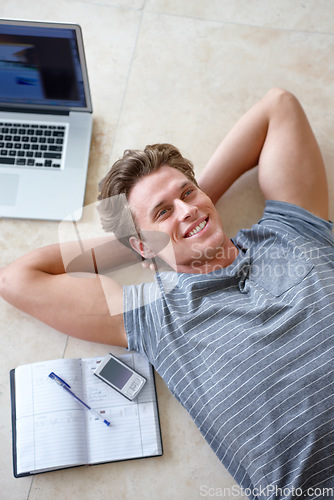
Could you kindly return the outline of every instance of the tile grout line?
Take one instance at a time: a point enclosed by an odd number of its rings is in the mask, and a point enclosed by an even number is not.
[[[197,16],[192,16],[188,14],[182,14],[165,12],[151,9],[146,10],[146,12],[152,14],[170,17],[181,18],[197,21],[220,24],[225,25],[232,25],[236,26],[253,28],[262,29],[270,29],[279,31],[300,33],[309,34],[322,35],[333,36],[334,32],[326,31],[320,31],[295,27],[288,28],[277,26],[251,23],[243,22],[232,21],[219,19],[206,18]]]
[[[66,338],[65,345],[63,350],[62,357],[64,360],[65,355],[68,345],[69,339],[69,335],[67,335]]]
[[[142,7],[137,29],[131,59],[129,64],[129,68],[127,74],[123,93],[119,109],[118,116],[115,128],[115,132],[113,136],[111,148],[110,153],[110,158],[112,157],[114,149],[114,145],[115,145],[120,123],[122,114],[124,107],[126,97],[129,83],[135,57],[137,49],[138,41],[141,30],[142,22],[144,14],[146,0],[144,0],[143,7]]]
[[[124,6],[115,4],[111,4],[102,0],[96,0],[92,2],[93,1],[87,0],[67,0],[70,1],[75,1],[80,4],[86,5],[99,6],[110,8],[115,10],[119,10],[136,12],[141,10],[145,7],[137,7],[139,8],[128,6]],[[144,0],[144,4],[145,2],[147,0]]]
[[[32,476],[30,486],[28,491],[27,500],[29,500],[31,492],[32,492],[32,489],[35,476]]]

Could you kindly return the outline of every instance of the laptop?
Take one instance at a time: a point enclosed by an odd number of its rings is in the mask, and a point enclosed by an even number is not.
[[[53,23],[7,20],[0,20],[0,217],[52,220],[62,220],[71,214],[71,220],[79,220],[82,215],[88,165],[92,126],[92,108],[81,29],[78,25]]]

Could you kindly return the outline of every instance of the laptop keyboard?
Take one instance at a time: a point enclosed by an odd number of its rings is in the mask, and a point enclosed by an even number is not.
[[[7,166],[14,166],[36,168],[57,169],[61,169],[63,158],[63,152],[66,141],[67,129],[67,124],[38,124],[26,122],[0,121],[0,165]]]

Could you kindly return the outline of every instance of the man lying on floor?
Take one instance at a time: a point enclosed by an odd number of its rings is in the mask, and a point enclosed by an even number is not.
[[[176,148],[165,144],[146,147],[144,151],[126,151],[102,182],[100,215],[104,228],[119,237],[124,245],[107,257],[115,264],[130,257],[132,249],[154,266],[157,258],[169,267],[157,273],[155,282],[123,287],[107,276],[81,277],[66,273],[59,244],[36,250],[1,269],[1,295],[7,301],[65,333],[88,340],[129,347],[147,356],[174,395],[188,411],[208,443],[239,484],[250,493],[250,498],[294,498],[303,492],[310,499],[326,488],[334,488],[334,399],[332,365],[334,342],[334,243],[331,224],[328,220],[328,194],[325,170],[320,150],[301,106],[293,95],[281,89],[273,89],[244,115],[222,142],[196,183],[191,163],[182,157]],[[214,205],[237,178],[257,164],[259,184],[267,203],[261,220],[250,229],[240,231],[232,241],[227,237]],[[123,238],[125,224],[136,229]],[[168,236],[168,242],[159,243],[159,235]],[[120,194],[127,200],[126,204],[117,203]]]

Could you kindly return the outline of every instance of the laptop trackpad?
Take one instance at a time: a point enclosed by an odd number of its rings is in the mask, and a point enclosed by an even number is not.
[[[12,206],[16,204],[16,200],[17,196],[19,180],[19,175],[11,174],[0,174],[0,205],[8,205]]]

